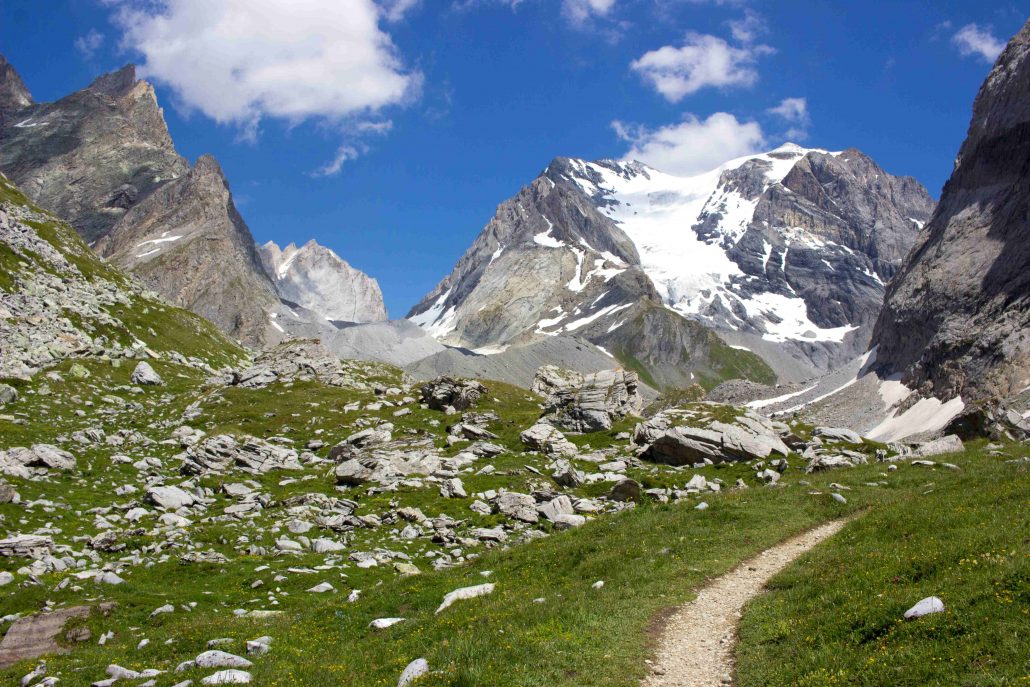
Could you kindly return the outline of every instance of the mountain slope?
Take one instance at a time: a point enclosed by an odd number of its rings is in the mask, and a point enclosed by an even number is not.
[[[1030,22],[1010,42],[985,81],[975,101],[968,136],[960,149],[951,178],[945,185],[939,205],[905,267],[892,283],[872,341],[877,348],[877,364],[886,374],[903,372],[905,384],[943,399],[961,394],[967,400],[1008,397],[1026,391],[1030,384],[1030,150]]]
[[[271,240],[258,248],[265,269],[272,279],[281,298],[318,313],[330,321],[360,323],[385,321],[388,317],[379,285],[375,279],[354,268],[330,249],[312,240],[298,248],[293,242],[282,249]]]
[[[239,361],[244,352],[203,318],[160,302],[140,284],[98,258],[69,225],[32,204],[12,183],[0,174],[0,378],[26,378],[66,358],[99,357],[111,359],[159,357],[207,371]]]
[[[151,85],[137,79],[132,65],[101,77],[85,89],[49,104],[24,103],[20,77],[4,62],[0,91],[9,105],[0,121],[0,169],[35,202],[67,220],[96,249],[120,266],[133,271],[165,299],[210,318],[222,330],[249,345],[259,346],[277,340],[280,335],[269,321],[269,314],[280,308],[277,294],[256,252],[250,231],[237,211],[222,171],[211,156],[202,156],[193,167],[176,152]]]
[[[772,378],[752,352],[769,355],[781,377],[803,378],[838,365],[863,351],[884,292],[884,284],[896,271],[934,203],[915,180],[890,176],[857,150],[830,153],[787,145],[768,153],[734,160],[706,174],[676,178],[635,162],[556,159],[535,181],[503,205],[449,275],[408,316],[445,343],[487,351],[549,335],[574,333],[613,350],[625,365],[637,360],[660,386],[678,386],[703,377],[714,383],[721,377],[711,357],[722,358],[725,367],[747,370],[757,382]],[[655,305],[665,305],[668,313],[662,342],[625,323],[656,317]],[[705,348],[725,346],[686,321],[713,329],[734,346],[714,353]]]

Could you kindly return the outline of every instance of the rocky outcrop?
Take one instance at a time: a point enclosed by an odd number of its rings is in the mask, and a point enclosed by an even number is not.
[[[932,394],[943,399],[960,395],[966,400],[1004,399],[1021,393],[1030,387],[1030,154],[1030,22],[1009,43],[976,96],[969,131],[935,212],[920,237],[919,243],[890,287],[871,343],[876,347],[876,365],[885,374],[903,373],[905,383],[925,395]]]
[[[780,374],[797,380],[830,369],[864,350],[888,279],[895,273],[934,203],[914,179],[891,176],[857,150],[832,153],[789,145],[768,153],[732,161],[711,172],[688,178],[670,176],[636,162],[555,160],[538,179],[504,204],[448,276],[408,316],[445,343],[487,352],[529,340],[574,333],[612,352],[621,363],[640,370],[646,382],[663,387],[686,387],[697,381],[710,387],[725,378],[742,377],[768,383],[776,379],[760,357],[766,356]],[[734,347],[713,339],[713,329]]]
[[[5,112],[16,113],[32,106],[33,102],[32,96],[19,75],[9,63],[4,56],[0,54],[0,128],[4,125]]]
[[[697,463],[712,462],[759,460],[768,458],[775,453],[785,458],[791,451],[779,435],[785,427],[778,427],[766,418],[752,411],[746,411],[729,422],[713,418],[702,411],[681,409],[665,411],[638,425],[634,430],[633,441],[641,446],[640,455],[647,460],[672,465],[692,465]]]
[[[533,391],[545,396],[545,413],[554,424],[571,431],[588,432],[609,430],[614,422],[630,415],[639,415],[643,406],[643,400],[638,391],[639,381],[636,373],[619,369],[604,371],[586,375],[552,366],[545,366],[539,370],[532,386]]]
[[[429,408],[437,410],[444,410],[449,408],[453,410],[465,410],[475,405],[481,396],[487,392],[487,388],[482,384],[474,380],[460,380],[447,377],[441,377],[422,386],[420,392],[422,400]]]
[[[280,298],[320,314],[324,319],[342,323],[357,323],[378,322],[388,319],[379,284],[375,279],[354,268],[330,249],[312,240],[298,248],[293,242],[283,249],[270,241],[258,248],[267,273],[271,276]]]

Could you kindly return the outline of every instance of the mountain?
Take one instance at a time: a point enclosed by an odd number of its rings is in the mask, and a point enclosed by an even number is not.
[[[379,291],[375,282],[355,271],[345,283],[332,258],[315,248],[306,251],[306,272],[295,272],[285,284],[267,272],[252,235],[236,207],[227,180],[215,158],[203,154],[192,167],[176,151],[151,84],[137,79],[132,65],[98,78],[88,87],[52,103],[34,103],[19,76],[5,60],[0,63],[0,169],[36,203],[68,221],[102,255],[136,275],[167,301],[205,316],[226,333],[253,347],[277,342],[285,332],[276,319],[311,320],[307,329],[317,334],[336,330],[324,320],[348,312],[338,309],[348,298],[338,288],[366,294],[371,306],[367,319],[381,316],[374,303]],[[279,299],[280,289],[288,301],[305,294],[304,303],[334,292],[331,314],[305,313]]]
[[[935,213],[920,236],[919,245],[891,285],[872,340],[878,366],[885,374],[902,374],[906,385],[942,399],[960,395],[967,400],[1004,399],[1030,389],[1030,56],[1030,22],[1011,41],[997,61],[975,99],[970,127]]]
[[[292,242],[283,250],[271,240],[258,248],[265,270],[271,277],[281,298],[321,314],[326,320],[351,323],[380,322],[388,319],[379,284],[375,279],[354,268],[330,249],[311,240],[299,248]]]
[[[788,144],[768,153],[735,159],[708,173],[685,178],[665,174],[638,162],[597,161],[557,158],[537,179],[501,207],[449,275],[411,311],[408,317],[445,343],[486,352],[551,335],[574,333],[604,348],[655,386],[686,386],[695,381],[710,385],[731,375],[767,382],[774,377],[756,353],[772,364],[781,379],[802,379],[837,366],[864,351],[886,287],[933,208],[933,200],[913,178],[890,176],[857,149],[833,153]]]

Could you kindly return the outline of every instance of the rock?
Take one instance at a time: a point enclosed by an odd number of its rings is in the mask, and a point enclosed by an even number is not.
[[[381,630],[386,629],[405,620],[404,618],[380,618],[372,621],[369,625],[369,629]]]
[[[18,398],[18,392],[14,387],[7,384],[0,383],[0,406],[15,402]]]
[[[456,602],[462,600],[467,600],[490,594],[495,590],[495,583],[487,583],[479,585],[461,588],[455,590],[446,594],[441,604],[435,612],[437,614],[448,608]]]
[[[563,460],[558,460],[555,464],[555,470],[552,476],[556,483],[562,486],[570,488],[575,488],[580,486],[585,482],[585,477],[584,473],[576,469],[569,461]]]
[[[31,467],[43,467],[51,469],[68,470],[74,469],[76,465],[76,459],[72,454],[55,446],[47,444],[36,444],[32,446],[31,451],[34,457],[25,464]]]
[[[909,620],[916,619],[924,616],[943,612],[945,607],[941,599],[934,596],[922,599],[917,603],[904,614],[904,619]]]
[[[231,669],[219,671],[201,679],[201,685],[247,684],[252,681],[252,675],[248,672],[242,670]]]
[[[859,444],[863,443],[863,439],[857,432],[844,428],[822,427],[817,427],[814,431],[814,435],[829,441]]]
[[[568,441],[558,429],[546,423],[538,423],[520,433],[520,439],[528,448],[541,451],[548,454],[555,455],[573,456],[579,453],[575,445]]]
[[[218,650],[208,650],[198,655],[194,660],[195,665],[202,668],[248,668],[253,665],[251,661],[242,657],[226,652]]]
[[[137,365],[131,375],[130,379],[133,384],[144,386],[159,386],[164,385],[164,381],[147,362],[141,360]]]
[[[623,479],[615,484],[607,496],[611,500],[620,502],[631,501],[640,502],[643,497],[642,487],[638,482],[632,479]]]
[[[832,499],[842,504],[847,504],[846,498],[842,495],[836,492],[830,494]]]
[[[634,431],[634,442],[645,446],[640,457],[657,462],[674,465],[691,465],[708,460],[714,462],[764,459],[775,453],[786,457],[790,451],[780,438],[769,420],[749,411],[737,418],[733,424],[716,421],[710,422],[708,427],[696,427],[689,424],[701,420],[688,411],[671,410],[660,413],[644,423],[638,424]]]
[[[545,414],[558,426],[568,430],[580,432],[592,432],[610,429],[614,421],[621,419],[630,414],[639,415],[644,402],[638,391],[639,379],[635,372],[620,370],[609,370],[585,375],[577,372],[549,365],[539,368],[531,389],[546,397]]]
[[[429,666],[427,661],[423,657],[410,662],[401,675],[396,687],[408,687],[417,679],[425,675],[429,672]]]
[[[937,439],[919,444],[913,451],[913,455],[921,457],[925,457],[941,455],[952,453],[959,453],[965,450],[962,440],[956,435],[948,435]]]
[[[482,384],[473,380],[461,380],[448,377],[441,377],[423,385],[420,390],[422,401],[435,410],[443,410],[448,407],[461,411],[472,407],[488,389]]]
[[[176,510],[180,508],[191,506],[197,501],[191,494],[177,487],[171,486],[157,486],[148,488],[145,494],[144,499],[148,502],[163,508],[171,510]]]
[[[40,558],[52,552],[54,548],[54,543],[50,536],[26,535],[19,535],[14,537],[0,540],[0,556],[7,557],[19,557]]]
[[[180,471],[186,474],[205,474],[209,472],[223,472],[236,468],[251,474],[263,474],[275,470],[302,470],[303,466],[296,451],[255,437],[243,435],[239,440],[229,435],[216,435],[203,439],[187,449]]]
[[[68,374],[75,379],[84,380],[92,376],[90,372],[86,367],[79,363],[74,363],[69,367]]]
[[[7,630],[0,644],[0,670],[19,662],[50,654],[62,654],[70,651],[70,647],[64,646],[57,641],[68,621],[74,618],[87,618],[95,608],[88,606],[73,606],[50,612],[17,619]],[[99,605],[100,612],[107,616],[116,604],[104,603]]]
[[[499,512],[511,518],[528,523],[536,523],[539,519],[535,500],[532,496],[515,492],[505,492],[498,495],[494,503]]]
[[[321,593],[334,592],[336,591],[332,584],[325,582],[321,583],[306,590],[310,593]]]
[[[373,474],[372,470],[366,467],[356,459],[352,459],[339,464],[334,471],[335,479],[338,484],[355,486],[363,484],[371,479]]]
[[[461,480],[458,478],[451,478],[444,481],[441,485],[439,491],[441,496],[445,498],[466,498],[467,494]]]
[[[16,503],[20,498],[19,494],[12,485],[6,483],[0,482],[0,505],[11,503]]]

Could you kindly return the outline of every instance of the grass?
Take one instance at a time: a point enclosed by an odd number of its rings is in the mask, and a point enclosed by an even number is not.
[[[771,592],[752,604],[743,618],[736,683],[744,687],[766,685],[970,685],[1017,685],[1030,681],[1030,660],[1026,632],[1030,624],[1030,526],[1027,516],[1030,493],[1030,464],[1011,465],[987,457],[971,455],[952,459],[962,467],[960,474],[942,470],[924,472],[915,488],[874,509],[772,581]],[[946,612],[906,623],[902,614],[920,599],[936,595],[945,602]]]

